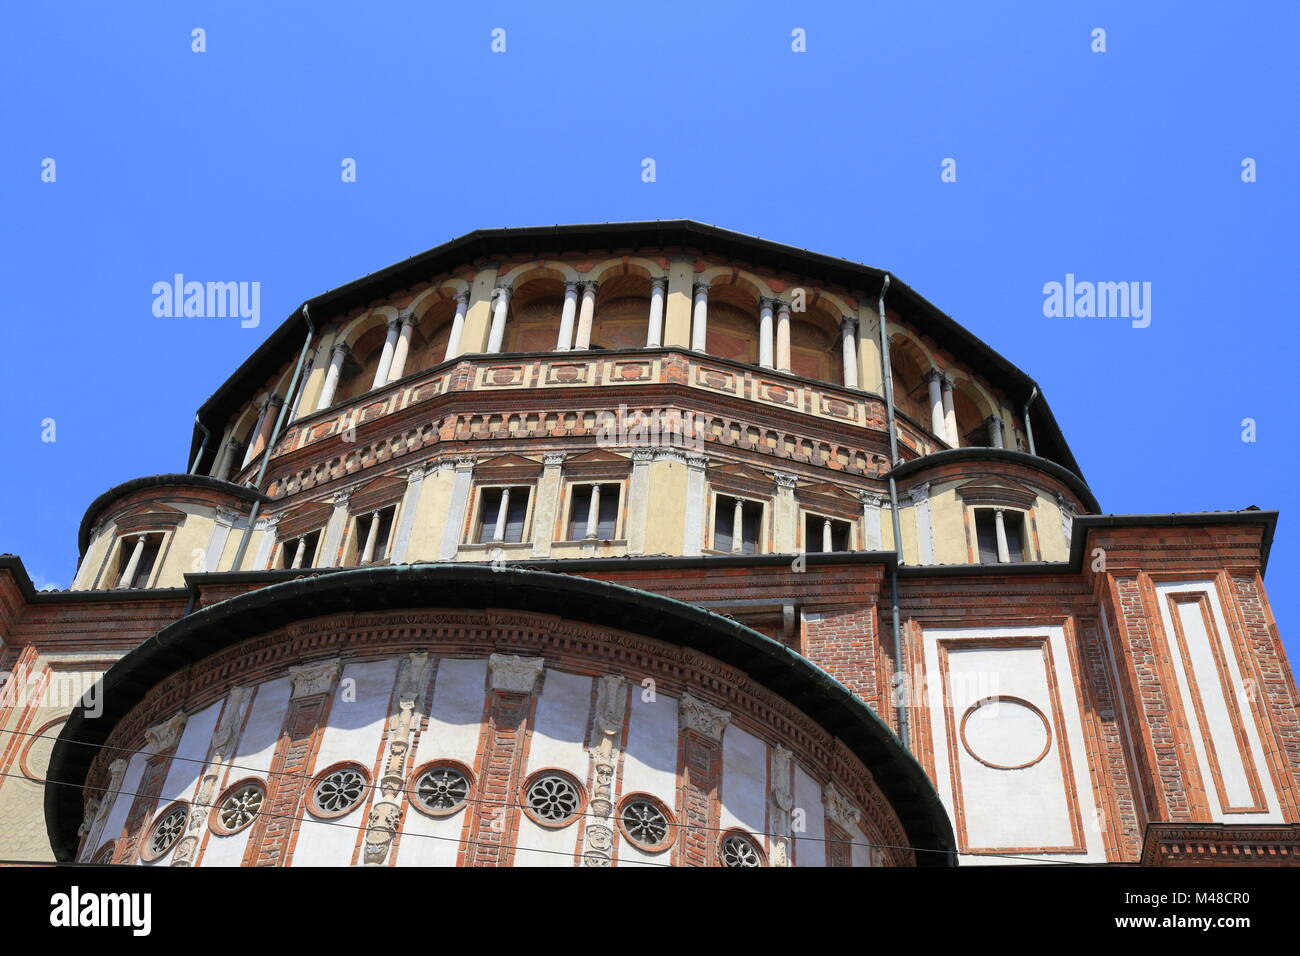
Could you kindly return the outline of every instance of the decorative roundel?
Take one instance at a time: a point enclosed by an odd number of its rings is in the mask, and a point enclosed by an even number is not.
[[[188,815],[188,805],[184,803],[175,803],[162,812],[157,818],[150,831],[142,854],[147,861],[157,860],[164,856],[174,847],[184,832]]]
[[[471,788],[471,774],[463,765],[450,761],[439,761],[419,769],[412,777],[410,789],[415,807],[431,816],[446,816],[458,812],[467,802]]]
[[[369,784],[367,771],[358,764],[346,763],[335,765],[318,775],[313,785],[309,810],[318,817],[331,818],[343,816],[355,808],[363,799]]]
[[[251,824],[265,801],[265,785],[259,780],[250,779],[241,781],[228,788],[214,807],[210,823],[214,832],[223,835],[230,835],[241,831]]]
[[[533,820],[543,826],[556,827],[567,825],[577,817],[583,804],[582,788],[575,778],[561,771],[548,770],[535,773],[525,785],[523,808]]]
[[[731,831],[723,836],[719,848],[722,865],[726,867],[760,867],[764,865],[764,861],[762,852],[750,837],[739,831]]]
[[[101,847],[91,860],[91,863],[97,865],[106,865],[111,863],[115,849],[116,841],[110,841]]]
[[[1020,698],[1007,696],[990,696],[975,702],[962,716],[959,735],[964,748],[970,756],[990,768],[1002,770],[1025,769],[1041,761],[1050,750],[1052,739],[1050,723],[1044,714],[1033,704]]]
[[[635,793],[626,797],[622,802],[618,818],[620,828],[625,838],[636,847],[646,852],[658,852],[668,848],[672,844],[673,830],[672,815],[661,801],[645,793]]]

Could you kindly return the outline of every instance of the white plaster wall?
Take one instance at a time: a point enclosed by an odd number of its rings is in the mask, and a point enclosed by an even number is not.
[[[794,865],[801,867],[822,867],[826,866],[825,833],[825,815],[822,787],[795,762],[793,768],[794,810],[804,810],[804,831],[793,833]]]
[[[767,748],[763,741],[737,726],[728,726],[724,732],[722,743],[723,765],[720,793],[721,812],[720,819],[722,828],[740,827],[756,835],[766,832],[767,768]],[[756,836],[760,841],[766,844],[766,837]]]
[[[658,693],[653,701],[642,700],[643,689],[638,685],[633,687],[627,722],[627,740],[623,760],[619,798],[634,793],[647,793],[659,799],[678,816],[676,795],[679,721],[677,699]],[[625,840],[619,830],[616,840],[618,865],[644,866],[668,862],[669,852],[646,853]]]
[[[590,760],[585,747],[591,704],[592,677],[547,669],[537,707],[524,778],[543,768],[560,768],[572,774],[586,787]],[[560,829],[543,828],[520,812],[520,828],[515,860],[515,866],[572,866],[579,826],[577,821]]]
[[[212,735],[221,709],[221,700],[188,717],[158,799],[155,803],[142,839],[148,840],[149,830],[159,814],[176,800],[194,801],[197,784],[203,770]],[[168,853],[148,863],[141,856],[141,862],[147,865],[167,865],[175,850],[175,845]],[[201,808],[207,814],[211,808]]]
[[[1212,581],[1168,582],[1156,586],[1161,617],[1196,758],[1201,774],[1213,820],[1240,824],[1281,823],[1283,819],[1253,717],[1248,708],[1249,696],[1231,640],[1217,591]],[[1210,642],[1216,636],[1238,709],[1237,719],[1245,730],[1247,746],[1265,800],[1266,812],[1226,812],[1211,773],[1211,762],[1203,737],[1208,730],[1222,778],[1227,806],[1242,807],[1254,805],[1241,746],[1233,729],[1233,717]],[[1198,592],[1207,595],[1217,636],[1208,635],[1199,605],[1181,603],[1179,619],[1188,651],[1186,659],[1176,640],[1167,594],[1179,592]],[[1203,728],[1192,703],[1192,681],[1199,692],[1207,726]]]
[[[1063,629],[1059,624],[977,629],[927,629],[923,635],[937,789],[951,818],[956,821],[953,774],[947,740],[949,721],[956,735],[962,714],[977,700],[997,693],[1020,697],[1035,705],[1052,723],[1053,745],[1042,761],[1024,770],[996,770],[978,762],[957,742],[968,847],[989,849],[1046,847],[1070,844],[1067,793],[1048,685],[1045,659],[1041,648],[950,649],[952,711],[944,711],[938,645],[939,639],[958,641],[1002,637],[1047,637],[1071,761],[1064,771],[1077,800],[1085,851],[1066,853],[1017,853],[1015,859],[985,854],[962,854],[961,862],[978,865],[1025,863],[1028,858],[1064,862],[1104,862],[1105,851],[1090,777],[1075,680]]]
[[[372,787],[377,781],[378,750],[381,741],[400,660],[393,659],[348,664],[341,674],[315,762],[318,771],[340,761],[354,761],[369,769]],[[374,791],[370,790],[353,810],[343,816],[325,820],[314,817],[304,806],[292,862],[294,866],[349,866]]]
[[[128,765],[120,786],[120,792],[115,796],[100,838],[100,846],[109,841],[119,839],[135,795],[138,790],[147,758],[142,753],[135,753],[129,759]],[[97,845],[91,855],[99,849]]]

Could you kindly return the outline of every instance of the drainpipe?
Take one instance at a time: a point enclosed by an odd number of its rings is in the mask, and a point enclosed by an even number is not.
[[[1033,389],[1023,408],[1022,417],[1025,427],[1028,445],[1029,454],[1036,455],[1035,445],[1033,435],[1029,414],[1030,407],[1037,398],[1039,393],[1036,384]]]
[[[308,305],[304,303],[302,313],[308,329],[294,372],[277,416],[275,424],[262,453],[262,458],[257,475],[252,484],[253,488],[260,492],[267,471],[272,450],[278,440],[280,433],[290,409],[296,405],[299,397],[297,393],[304,383],[300,383],[301,374],[316,331],[310,319]],[[239,570],[246,552],[256,520],[260,511],[261,499],[254,501],[248,518],[248,522],[233,561],[231,570]]]
[[[196,426],[202,431],[203,435],[202,441],[197,454],[189,470],[190,475],[198,473],[199,466],[209,441],[210,435],[209,429],[203,424],[196,412],[195,419]]]
[[[896,560],[890,574],[892,642],[899,684],[894,690],[896,697],[895,715],[899,738],[905,750],[910,751],[910,733],[908,703],[910,695],[906,675],[905,651],[900,623],[900,607],[898,585],[898,566],[903,560],[897,486],[891,473],[888,482]],[[886,324],[885,297],[890,284],[890,276],[885,274],[878,300],[878,319],[891,465],[891,470],[901,463],[898,447],[891,362]]]

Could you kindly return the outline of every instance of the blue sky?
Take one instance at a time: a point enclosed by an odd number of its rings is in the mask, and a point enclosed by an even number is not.
[[[9,294],[4,320],[0,550],[19,553],[39,586],[67,586],[76,564],[76,529],[86,506],[103,490],[130,477],[185,469],[194,410],[300,301],[478,227],[686,217],[891,270],[1039,381],[1103,509],[1115,513],[1232,510],[1253,504],[1283,511],[1266,581],[1292,660],[1300,656],[1300,597],[1288,585],[1300,565],[1295,317],[1300,5],[992,3],[294,4],[136,2],[8,6],[0,33],[0,202],[5,239],[0,275]],[[263,323],[153,317],[151,286],[179,272],[194,279],[261,282]],[[1139,330],[1123,319],[1044,318],[1043,283],[1078,278],[1152,283],[1152,324]],[[340,182],[343,158],[357,160],[358,182]],[[940,182],[943,159],[957,160],[957,182]],[[492,29],[506,30],[506,53],[490,52]],[[806,30],[807,53],[791,52],[792,29]],[[1242,183],[1241,161],[1257,161],[1258,182]],[[206,30],[207,53],[191,52],[193,28]],[[1090,51],[1095,27],[1106,29],[1107,53]],[[656,159],[657,182],[641,182],[644,157]],[[40,181],[44,158],[56,160],[57,182]],[[1242,442],[1242,419],[1257,422],[1257,441]],[[41,442],[45,418],[55,419],[57,441]]]

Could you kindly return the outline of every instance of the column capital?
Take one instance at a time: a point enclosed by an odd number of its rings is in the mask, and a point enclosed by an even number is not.
[[[1059,510],[1064,514],[1068,514],[1072,517],[1078,513],[1073,504],[1065,496],[1058,492],[1056,495],[1056,500]]]
[[[580,292],[583,284],[582,280],[564,280],[564,287],[566,295],[571,292],[576,294]]]
[[[547,467],[553,467],[562,465],[567,456],[565,452],[547,452],[543,454],[543,464]]]
[[[346,507],[349,503],[354,489],[349,488],[334,493],[331,498],[331,502],[334,507]]]
[[[491,689],[509,692],[528,694],[532,692],[544,666],[544,659],[539,657],[528,658],[520,656],[492,653],[489,658],[489,665]]]
[[[788,317],[791,311],[791,303],[784,299],[777,297],[775,300],[775,306],[778,316],[784,315]]]
[[[773,479],[779,488],[795,488],[797,485],[797,476],[779,472],[773,472]]]
[[[513,286],[509,283],[503,283],[496,286],[493,291],[493,296],[502,297],[508,301],[512,295],[513,291]]]
[[[702,294],[707,295],[709,291],[710,282],[706,280],[695,279],[692,284],[693,295],[698,296]]]
[[[773,310],[777,300],[772,296],[760,296],[759,301],[760,310],[764,309]]]
[[[698,470],[705,470],[709,463],[709,459],[704,456],[698,456],[688,455],[686,459],[688,468]]]
[[[937,367],[933,367],[924,374],[923,378],[927,383],[934,382],[942,382],[944,378],[944,373],[940,371]]]
[[[652,290],[666,291],[669,280],[668,275],[652,277],[650,281]]]
[[[1002,423],[1001,417],[995,414],[996,415],[990,415],[984,420],[983,424],[987,426],[996,426],[1001,427]]]
[[[400,327],[403,321],[403,315],[400,312],[387,319],[386,323],[387,331],[390,333],[396,332]]]
[[[580,284],[584,294],[589,293],[594,296],[598,293],[599,285],[599,280],[590,279],[588,280],[582,280]]]
[[[427,462],[408,467],[405,471],[408,484],[414,484],[422,480],[427,473],[429,466]]]
[[[917,485],[908,490],[908,494],[912,501],[916,503],[928,502],[929,496],[930,482],[926,482]]]
[[[724,730],[731,718],[729,712],[700,700],[687,691],[679,700],[679,724],[681,731],[689,730],[711,739],[720,741]]]
[[[637,448],[632,451],[631,456],[634,463],[639,462],[651,462],[654,458],[654,449],[648,448]]]
[[[160,754],[173,749],[178,745],[188,717],[182,710],[166,720],[145,730],[145,750],[154,755]]]
[[[295,699],[331,693],[341,670],[341,659],[335,658],[330,660],[289,668],[289,674],[292,686],[291,699]]]
[[[345,342],[338,342],[332,347],[331,352],[332,357],[336,357],[340,359],[346,358],[351,350],[349,345]]]
[[[468,304],[471,294],[469,288],[455,292],[453,297],[458,306],[464,306]]]
[[[877,509],[881,508],[884,502],[884,495],[871,491],[858,491],[857,495],[864,505]]]
[[[458,471],[468,471],[472,470],[476,463],[476,458],[472,456],[460,456],[455,459],[455,469]]]
[[[823,801],[827,818],[836,824],[842,829],[851,834],[856,829],[860,815],[858,808],[832,783],[828,783],[823,789]]]
[[[851,316],[843,315],[840,319],[839,327],[842,334],[847,333],[851,334],[855,333],[858,325],[857,319]]]

